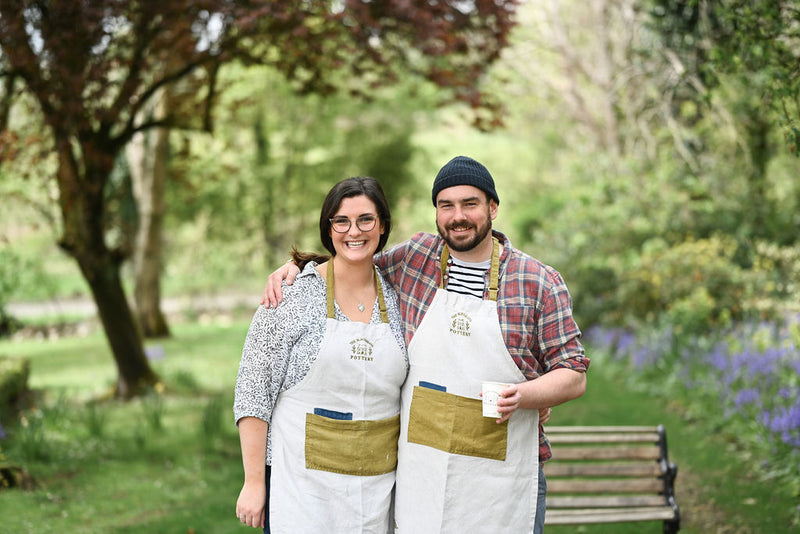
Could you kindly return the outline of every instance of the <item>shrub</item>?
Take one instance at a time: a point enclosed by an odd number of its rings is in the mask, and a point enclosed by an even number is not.
[[[0,336],[7,335],[13,331],[17,325],[15,320],[6,312],[6,307],[16,288],[19,282],[20,273],[24,271],[22,259],[16,254],[4,247],[0,249]]]
[[[726,326],[732,318],[742,317],[743,311],[741,302],[746,300],[745,272],[732,261],[738,247],[731,237],[719,236],[706,239],[685,241],[671,247],[659,239],[650,240],[643,249],[642,253],[627,272],[622,272],[620,290],[617,296],[619,304],[626,303],[630,318],[646,318],[654,322],[662,315],[669,317],[676,328],[685,328],[694,333],[707,331],[715,326]]]
[[[28,391],[28,382],[30,371],[29,361],[27,359],[0,357],[0,416],[12,413],[15,409],[19,407],[20,402]]]

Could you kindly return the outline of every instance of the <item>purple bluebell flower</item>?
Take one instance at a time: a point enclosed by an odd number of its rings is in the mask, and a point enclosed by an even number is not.
[[[772,433],[779,435],[784,443],[794,447],[800,446],[800,399],[792,405],[788,407],[784,406],[778,407],[770,417],[767,426]]]
[[[620,332],[618,337],[616,341],[616,351],[621,354],[627,354],[630,349],[635,345],[636,339],[632,333],[628,332]]]
[[[730,368],[730,364],[728,360],[727,345],[718,342],[713,348],[711,352],[708,356],[709,362],[713,368],[719,371],[724,371]]]
[[[657,354],[647,347],[638,347],[632,354],[631,358],[632,362],[635,367],[645,367],[653,363],[654,358],[657,357]]]
[[[166,354],[163,345],[154,345],[145,347],[145,353],[146,357],[150,360],[159,360],[164,359]]]
[[[759,391],[753,388],[748,388],[741,390],[736,393],[734,402],[737,409],[741,409],[745,405],[753,404],[760,405],[760,395]]]

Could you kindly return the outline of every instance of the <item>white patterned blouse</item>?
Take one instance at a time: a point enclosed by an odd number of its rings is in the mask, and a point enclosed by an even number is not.
[[[297,277],[291,286],[283,285],[283,302],[276,308],[259,307],[255,313],[245,340],[236,384],[233,411],[236,422],[247,416],[257,417],[269,423],[278,395],[301,382],[316,359],[325,333],[326,311],[326,283],[316,269],[317,264],[311,261]],[[380,280],[386,303],[390,327],[408,365],[401,320],[396,293],[381,275]],[[380,323],[381,319],[376,299],[372,313],[370,324]],[[335,318],[340,321],[349,321],[336,304],[335,309]],[[271,465],[271,435],[268,439],[266,463]]]

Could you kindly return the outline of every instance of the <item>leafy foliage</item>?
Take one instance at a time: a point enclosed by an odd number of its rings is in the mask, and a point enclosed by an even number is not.
[[[272,68],[231,69],[224,78],[227,85],[217,122],[217,134],[213,137],[197,133],[176,136],[171,171],[174,178],[168,185],[170,247],[177,252],[168,261],[169,272],[193,273],[187,278],[201,282],[213,274],[224,281],[250,273],[261,283],[265,269],[283,262],[292,245],[307,249],[319,249],[318,225],[319,207],[331,185],[350,175],[372,175],[380,181],[394,207],[405,196],[412,176],[408,165],[415,150],[410,140],[415,118],[403,110],[413,106],[424,110],[426,97],[408,95],[417,84],[406,84],[374,94],[372,102],[355,101],[342,95],[296,95]],[[218,250],[229,250],[241,259],[235,262]],[[231,232],[235,232],[238,249],[232,251]]]
[[[569,284],[581,324],[625,325],[673,319],[697,332],[728,324],[730,320],[773,316],[799,300],[792,280],[800,226],[800,191],[796,177],[800,167],[782,146],[778,123],[795,108],[774,106],[777,87],[794,81],[796,60],[782,63],[794,51],[795,11],[785,2],[760,3],[742,16],[750,17],[740,25],[736,15],[750,3],[604,0],[589,12],[581,2],[544,2],[540,9],[520,13],[533,29],[520,31],[502,72],[509,80],[509,89],[523,95],[512,109],[513,128],[535,142],[539,164],[520,185],[514,229],[528,240],[520,243],[561,270]],[[746,55],[758,53],[747,45],[759,43],[766,65]],[[771,257],[784,258],[770,271]],[[776,5],[785,26],[775,22]],[[595,30],[599,23],[618,32]]]
[[[800,85],[800,74],[795,67],[800,56],[798,51],[800,14],[794,1],[788,0],[773,0],[762,2],[749,2],[745,0],[727,0],[719,2],[687,2],[679,0],[654,0],[652,25],[664,38],[669,47],[688,61],[684,63],[692,74],[697,75],[707,89],[726,84],[729,75],[740,76],[747,81],[759,107],[776,112],[787,143],[792,152],[797,153],[800,130],[798,124]],[[699,96],[707,97],[708,93]]]
[[[120,264],[129,254],[125,217],[118,217],[119,225],[109,229],[112,175],[121,149],[139,132],[158,126],[200,127],[210,130],[220,68],[234,61],[275,66],[299,91],[324,94],[341,87],[358,94],[363,84],[371,89],[396,80],[396,74],[414,72],[452,90],[451,96],[479,107],[484,104],[474,83],[505,45],[516,2],[479,1],[468,9],[460,2],[363,2],[352,0],[339,4],[325,1],[291,2],[210,0],[165,2],[158,0],[132,2],[71,0],[0,4],[0,76],[3,82],[0,98],[0,131],[5,139],[20,139],[5,133],[16,98],[23,93],[30,95],[50,136],[48,149],[57,155],[57,168],[51,177],[57,184],[62,223],[59,245],[76,260],[91,289],[119,370],[118,394],[134,396],[158,381],[144,355],[142,344],[120,280]],[[142,112],[160,89],[171,86],[183,89],[183,99],[162,117],[153,118]],[[10,157],[16,151],[4,150],[3,157]]]

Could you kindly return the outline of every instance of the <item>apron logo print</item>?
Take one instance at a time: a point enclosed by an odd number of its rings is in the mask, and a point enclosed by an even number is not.
[[[351,349],[350,359],[354,360],[369,361],[373,361],[373,345],[369,340],[362,338],[358,338],[350,341]]]
[[[471,317],[463,313],[459,312],[451,316],[450,321],[450,332],[454,334],[469,337],[471,334],[470,329],[471,321],[472,321]]]

